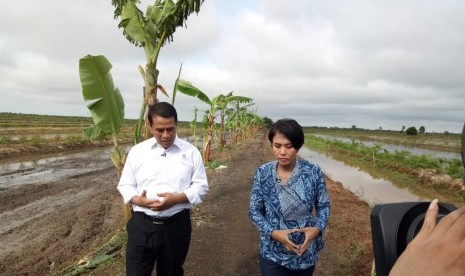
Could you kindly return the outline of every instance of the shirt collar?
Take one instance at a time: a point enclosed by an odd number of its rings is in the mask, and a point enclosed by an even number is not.
[[[177,134],[176,135],[175,139],[173,143],[167,150],[171,149],[174,145],[175,146],[180,149],[181,147],[182,142],[180,138],[179,138]],[[166,150],[160,146],[157,142],[157,140],[153,137],[149,139],[153,140],[152,141],[151,144],[151,148],[153,149],[158,148],[162,148],[160,149]]]

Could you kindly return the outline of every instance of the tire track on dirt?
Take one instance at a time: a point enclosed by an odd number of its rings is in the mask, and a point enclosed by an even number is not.
[[[250,143],[238,146],[227,165],[226,169],[210,171],[210,179],[216,180],[210,183],[210,190],[204,202],[194,213],[210,214],[210,222],[194,226],[191,245],[185,266],[186,276],[223,275],[245,275],[250,276],[259,275],[258,256],[258,232],[249,220],[248,211],[250,192],[255,170],[265,161],[264,152],[264,134],[260,133]]]

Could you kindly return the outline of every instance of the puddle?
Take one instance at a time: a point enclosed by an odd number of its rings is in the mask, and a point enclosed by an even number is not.
[[[2,160],[0,163],[0,189],[10,188],[22,185],[42,183],[52,182],[65,177],[69,177],[107,168],[113,166],[110,157],[112,147],[101,148],[71,153],[61,153],[43,157],[31,158],[27,159],[23,158],[15,161]]]
[[[365,201],[371,205],[375,204],[414,201],[423,200],[420,197],[412,193],[407,189],[402,189],[396,186],[390,181],[383,179],[375,179],[369,174],[355,167],[349,166],[342,162],[335,160],[323,153],[312,151],[305,147],[302,147],[299,152],[299,155],[303,158],[313,161],[320,166],[325,174],[333,180],[341,182],[345,188],[351,191],[361,199]]]

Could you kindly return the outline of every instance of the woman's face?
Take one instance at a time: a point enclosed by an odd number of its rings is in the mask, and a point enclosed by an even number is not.
[[[293,166],[295,162],[298,151],[294,148],[290,140],[285,136],[278,132],[277,132],[273,138],[272,142],[272,146],[273,152],[277,160],[279,165],[284,167]]]

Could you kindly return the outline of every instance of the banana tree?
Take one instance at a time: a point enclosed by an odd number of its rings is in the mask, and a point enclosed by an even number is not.
[[[198,143],[196,130],[197,128],[197,114],[198,110],[194,105],[194,117],[193,119],[190,123],[190,127],[193,133],[193,143],[196,148],[198,148]]]
[[[226,95],[221,94],[211,99],[203,92],[187,81],[180,79],[176,82],[177,91],[190,96],[196,97],[209,105],[209,109],[206,113],[204,119],[206,123],[206,130],[204,138],[203,152],[203,156],[204,162],[208,162],[210,160],[211,148],[211,143],[213,138],[215,125],[216,113],[219,111],[226,111],[226,108],[229,102],[249,102],[253,100],[247,97],[237,96],[233,96],[231,92]],[[224,114],[221,123],[224,131]]]
[[[175,86],[176,90],[173,94],[174,97],[176,95],[176,91],[178,91],[189,96],[198,98],[198,99],[207,104],[211,107],[213,103],[207,95],[189,82],[178,78],[176,81]],[[204,162],[208,162],[209,158],[209,148],[208,151],[208,159],[206,156],[206,138],[204,138],[203,154],[203,158]],[[208,131],[207,131],[205,135],[207,135]],[[211,139],[210,137],[210,141],[211,143]]]
[[[91,127],[86,128],[84,132],[86,136],[92,139],[106,135],[111,135],[113,139],[113,149],[111,159],[116,169],[119,177],[120,176],[126,159],[125,153],[119,146],[117,138],[121,128],[124,118],[124,102],[120,92],[114,85],[110,70],[112,66],[108,60],[103,56],[93,56],[89,55],[80,59],[79,66],[80,79],[82,88],[82,94],[85,101],[90,102],[87,106],[91,113],[94,123]],[[128,219],[130,212],[125,204],[123,210],[124,217]]]
[[[245,133],[246,133],[245,138],[247,138],[255,135],[259,128],[263,123],[261,117],[257,115],[256,110],[255,111],[251,111],[247,112],[243,118],[244,124],[243,122],[244,127],[242,128],[246,129]]]
[[[253,101],[242,106],[241,107],[240,102],[234,102],[234,111],[229,115],[228,119],[228,123],[229,128],[233,129],[234,134],[233,143],[236,144],[243,140],[244,124],[244,117],[247,112],[249,107],[254,105]]]
[[[239,103],[250,102],[253,100],[247,97],[237,96],[232,96],[232,92],[228,93],[230,94],[225,95],[221,94],[216,97],[211,101],[212,103],[208,112],[208,127],[205,140],[204,147],[204,158],[205,162],[208,162],[210,158],[211,144],[211,139],[212,141],[215,125],[216,113],[220,111],[220,123],[219,127],[220,143],[220,148],[225,141],[224,136],[224,116],[226,113],[226,109],[229,103]]]
[[[247,97],[237,96],[233,96],[232,93],[234,92],[231,92],[225,96],[219,103],[219,105],[218,109],[220,113],[219,132],[220,148],[224,147],[226,142],[225,137],[225,118],[228,113],[228,107],[230,104],[237,105],[235,104],[246,103],[251,103],[252,99]]]
[[[140,0],[112,0],[112,4],[115,8],[114,15],[115,19],[120,18],[121,20],[118,26],[123,29],[123,33],[129,41],[136,46],[145,48],[146,62],[145,68],[139,65],[139,70],[144,80],[143,99],[138,122],[135,132],[135,143],[142,141],[142,132],[143,124],[145,124],[144,138],[148,138],[150,133],[146,113],[149,107],[158,101],[157,96],[158,90],[168,96],[164,88],[158,82],[159,71],[157,67],[158,56],[162,47],[168,42],[173,41],[173,35],[177,27],[184,26],[189,15],[194,12],[198,13],[204,0],[180,0],[176,1],[168,0],[156,0],[154,4],[148,6],[145,14],[136,6],[140,4]]]

